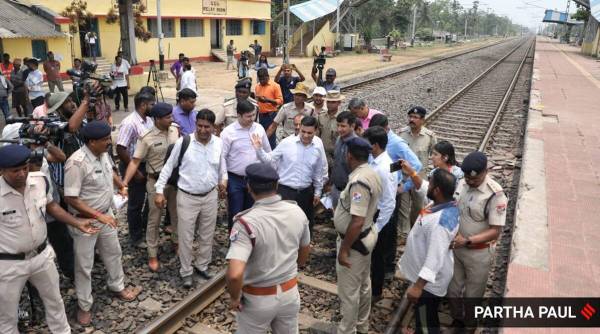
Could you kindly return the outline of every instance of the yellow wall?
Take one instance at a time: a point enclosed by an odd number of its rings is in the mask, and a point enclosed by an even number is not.
[[[327,21],[320,30],[316,33],[314,38],[305,48],[306,52],[305,53],[307,57],[311,57],[315,55],[314,50],[314,46],[318,46],[319,48],[323,46],[334,47],[335,33],[330,32],[330,21]]]
[[[72,67],[71,48],[69,38],[46,38],[47,46],[47,50],[53,52],[57,56],[62,56],[61,65],[61,73]],[[13,59],[16,58],[32,57],[33,50],[32,45],[32,39],[18,38],[16,39],[2,39],[4,52],[9,53]],[[43,68],[40,64],[39,68],[43,73]]]
[[[201,0],[192,1],[186,0],[162,0],[161,5],[161,15],[167,19],[173,18],[175,22],[175,38],[163,38],[163,48],[165,59],[176,59],[178,54],[182,52],[192,58],[200,57],[205,58],[210,57],[211,32],[210,25],[211,19],[222,19],[222,42],[223,48],[232,38],[239,52],[247,48],[256,38],[263,47],[263,52],[268,52],[270,48],[270,0],[227,0],[227,15],[221,16],[203,17]],[[119,46],[120,36],[119,23],[107,24],[105,16],[108,12],[112,2],[108,0],[88,0],[88,10],[98,16],[98,22],[101,56],[111,62],[113,61]],[[158,60],[158,38],[152,38],[147,42],[136,40],[136,50],[138,62],[147,62],[151,59]],[[178,17],[203,19],[204,29],[204,37],[181,37],[180,21]],[[226,18],[242,19],[242,36],[226,36]],[[69,4],[71,0],[38,0],[33,2],[41,4],[59,13]],[[265,20],[265,35],[251,35],[251,23],[252,19]],[[147,12],[143,15],[154,18],[156,14],[156,0],[141,0],[147,2]],[[81,47],[78,34],[74,36],[74,57],[81,57]]]

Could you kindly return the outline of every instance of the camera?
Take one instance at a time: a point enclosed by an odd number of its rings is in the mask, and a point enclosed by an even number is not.
[[[19,117],[15,118],[10,118],[6,120],[6,124],[23,123],[19,129],[19,138],[22,140],[26,140],[27,143],[38,145],[43,145],[49,141],[55,141],[62,138],[68,125],[68,122],[64,122],[58,117],[39,118],[39,119],[28,117]],[[43,123],[42,129],[37,129],[39,122]]]
[[[322,54],[320,54],[320,55],[314,58],[313,65],[316,68],[321,71],[323,70],[326,63],[326,59],[324,55]]]
[[[80,78],[80,82],[76,83],[74,88],[79,101],[84,95],[84,91],[88,92],[90,96],[90,103],[92,107],[96,100],[101,95],[111,95],[112,78],[108,75],[102,75],[94,74],[97,68],[97,64],[92,63],[86,60],[84,60],[79,71],[72,69],[68,70],[67,74],[71,76]],[[93,85],[94,80],[95,81],[99,82],[102,89],[98,92]]]

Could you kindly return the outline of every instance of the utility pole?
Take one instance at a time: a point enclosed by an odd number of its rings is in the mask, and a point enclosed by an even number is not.
[[[161,0],[157,0],[157,27],[158,37],[159,59],[159,67],[160,71],[164,71],[164,56],[162,43],[163,37],[162,25],[161,10]]]
[[[469,12],[465,11],[465,20],[464,37],[465,42],[467,38],[468,21],[468,13]]]
[[[340,36],[339,28],[340,22],[340,0],[337,0],[336,17],[337,15],[336,22],[336,40],[334,44],[334,51],[336,46],[335,44],[338,44],[339,46]]]
[[[416,29],[416,20],[417,10],[417,6],[415,3],[413,6],[413,12],[412,29],[411,46],[414,46],[415,37]]]
[[[286,8],[285,19],[286,23],[285,21],[284,48],[284,61],[283,59],[284,64],[289,64],[289,55],[290,49],[289,51],[290,33],[290,0],[286,0],[288,1],[285,4]]]
[[[129,60],[131,64],[137,64],[137,60],[135,44],[135,39],[133,9],[133,0],[118,0],[119,13],[119,17],[121,34],[121,43],[123,54],[125,59]]]

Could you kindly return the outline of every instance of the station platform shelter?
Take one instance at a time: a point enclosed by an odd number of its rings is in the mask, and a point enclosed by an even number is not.
[[[600,63],[593,58],[583,55],[579,48],[561,44],[556,40],[538,36],[536,47],[529,117],[523,160],[523,167],[519,192],[511,258],[507,280],[506,297],[600,297],[600,131]],[[522,333],[537,332],[533,329],[516,329],[505,328],[504,333]],[[552,333],[556,332],[565,333],[568,329],[552,329]],[[580,328],[574,332],[587,332]]]

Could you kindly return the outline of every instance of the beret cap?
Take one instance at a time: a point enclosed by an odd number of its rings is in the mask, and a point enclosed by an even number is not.
[[[371,144],[366,140],[360,137],[353,137],[346,142],[349,148],[352,147],[357,147],[361,149],[368,150],[366,151],[371,152],[372,148]]]
[[[245,170],[247,179],[250,181],[258,183],[269,183],[274,182],[280,180],[277,172],[270,164],[264,163],[254,163],[247,166]]]
[[[425,117],[426,113],[427,115],[427,111],[424,107],[418,106],[413,106],[415,107],[411,107],[408,111],[408,114],[416,113],[420,115],[421,117]]]
[[[30,156],[31,150],[27,147],[23,145],[15,144],[11,144],[0,147],[0,155],[3,159],[0,159],[0,168],[11,168],[20,166],[25,165],[28,161]]]
[[[483,171],[487,169],[487,158],[484,153],[479,151],[475,151],[468,154],[464,159],[461,165],[461,169],[466,175],[475,176]]]
[[[162,102],[157,102],[151,109],[149,116],[156,118],[161,118],[166,116],[172,113],[173,109],[172,105]]]
[[[86,125],[80,130],[80,134],[86,139],[91,140],[95,140],[104,138],[110,135],[112,130],[110,126],[107,122],[103,121],[93,120],[95,121],[90,122]]]
[[[242,88],[249,89],[250,91],[252,84],[252,79],[250,78],[244,78],[236,82],[235,89]]]

